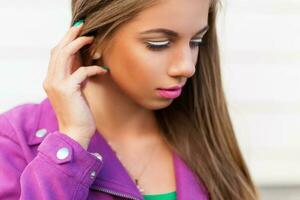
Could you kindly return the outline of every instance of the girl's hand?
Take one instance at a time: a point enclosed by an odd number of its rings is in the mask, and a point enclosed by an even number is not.
[[[54,47],[51,51],[51,56],[47,75],[43,83],[43,87],[50,101],[58,119],[59,131],[67,135],[82,145],[86,150],[91,138],[97,129],[90,109],[81,91],[82,83],[89,77],[99,74],[104,74],[108,71],[98,66],[88,66],[86,67],[80,66],[81,62],[78,56],[79,49],[93,41],[93,36],[83,36],[77,38],[82,28],[83,24],[78,25],[80,26],[72,26],[57,46]]]

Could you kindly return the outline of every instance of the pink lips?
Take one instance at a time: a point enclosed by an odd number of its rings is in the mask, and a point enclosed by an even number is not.
[[[166,98],[172,98],[170,99],[177,98],[179,96],[180,96],[182,89],[181,91],[181,87],[175,87],[178,89],[158,89],[159,93],[160,96]]]

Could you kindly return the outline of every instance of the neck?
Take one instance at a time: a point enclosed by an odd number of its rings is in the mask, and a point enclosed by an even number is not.
[[[139,105],[122,92],[118,86],[108,77],[101,75],[88,79],[84,88],[83,89],[83,93],[88,103],[96,123],[97,129],[104,137],[110,141],[120,140],[125,142],[131,140],[155,136],[155,133],[159,132],[156,120],[153,111],[146,109]]]

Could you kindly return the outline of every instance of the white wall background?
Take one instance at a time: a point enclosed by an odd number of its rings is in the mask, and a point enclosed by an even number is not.
[[[230,111],[240,145],[257,185],[295,185],[300,184],[300,93],[298,89],[300,85],[300,22],[300,0],[227,0],[223,1],[223,8],[218,21],[222,60],[223,81]],[[0,113],[20,103],[33,102],[38,102],[44,98],[45,94],[42,87],[42,82],[46,74],[51,49],[60,39],[66,31],[70,20],[70,0],[32,1],[12,0],[10,1],[1,1],[0,12],[1,23],[0,30]]]
[[[300,85],[300,22],[300,1],[292,0],[254,0],[250,1],[242,0],[226,0],[220,23],[220,33],[222,49],[224,83],[230,109],[236,130],[254,178],[261,185],[300,185],[300,93],[298,89]]]

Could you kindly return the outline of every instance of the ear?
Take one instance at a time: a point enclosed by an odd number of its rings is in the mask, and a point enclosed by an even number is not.
[[[96,60],[100,58],[101,56],[102,55],[98,52],[94,52],[96,53],[91,57],[95,60]]]

